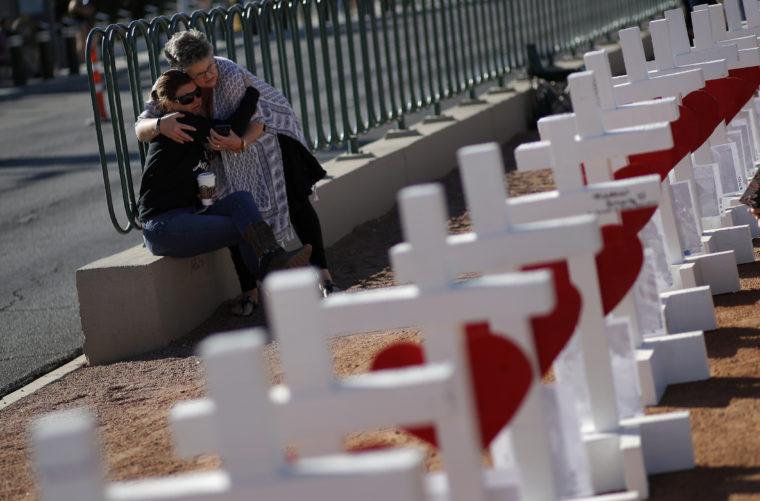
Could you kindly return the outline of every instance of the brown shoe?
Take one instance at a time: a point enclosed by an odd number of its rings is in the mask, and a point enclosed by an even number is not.
[[[312,249],[311,245],[307,244],[293,251],[287,251],[278,246],[275,250],[268,252],[262,256],[259,265],[259,279],[263,280],[266,275],[270,272],[279,270],[306,266],[308,265]]]

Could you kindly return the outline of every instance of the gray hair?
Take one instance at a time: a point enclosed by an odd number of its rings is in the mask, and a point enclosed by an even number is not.
[[[164,49],[164,55],[171,66],[180,70],[184,71],[191,66],[209,57],[213,52],[213,48],[203,32],[195,29],[191,29],[186,31],[175,33],[166,43]]]

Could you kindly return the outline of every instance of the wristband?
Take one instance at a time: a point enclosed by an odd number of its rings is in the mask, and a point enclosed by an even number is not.
[[[159,135],[161,134],[160,125],[160,121],[162,117],[158,117],[156,124],[156,127],[157,135]]]

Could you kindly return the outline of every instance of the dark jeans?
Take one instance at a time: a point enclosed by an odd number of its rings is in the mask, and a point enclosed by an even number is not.
[[[252,195],[248,192],[239,191],[231,194],[216,202],[201,214],[195,214],[196,208],[190,207],[175,209],[160,214],[145,222],[143,232],[144,240],[148,249],[155,255],[181,257],[191,257],[226,247],[235,246],[239,248],[240,256],[248,271],[254,275],[258,267],[258,258],[249,244],[242,237],[249,225],[262,219]]]

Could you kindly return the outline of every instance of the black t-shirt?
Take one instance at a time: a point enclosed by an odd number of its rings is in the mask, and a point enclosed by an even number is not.
[[[212,128],[217,124],[222,122],[231,124],[233,130],[239,137],[243,134],[251,117],[255,111],[259,95],[258,90],[249,86],[236,111],[226,121],[214,120],[184,112],[180,122],[195,127],[196,131],[185,131],[193,137],[193,141],[180,144],[165,136],[160,134],[150,142],[141,183],[138,205],[138,220],[143,223],[160,213],[173,209],[198,205],[196,176],[200,171],[196,169],[203,155],[204,144]]]

